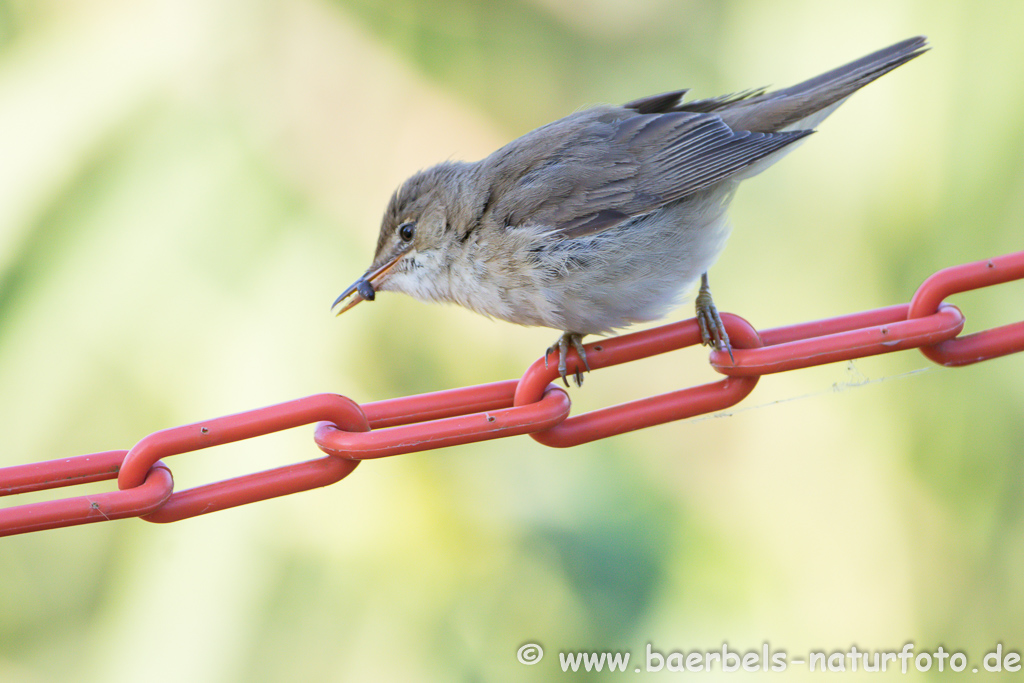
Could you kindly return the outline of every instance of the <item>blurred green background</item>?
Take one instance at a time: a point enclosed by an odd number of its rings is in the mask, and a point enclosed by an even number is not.
[[[328,305],[368,265],[384,206],[394,187],[415,170],[448,158],[475,159],[536,126],[586,106],[690,86],[699,98],[763,85],[786,86],[909,36],[927,33],[935,49],[855,95],[797,152],[743,187],[733,205],[734,237],[711,277],[719,306],[765,328],[907,301],[923,278],[942,267],[1022,249],[1024,231],[1024,5],[1018,2],[755,0],[700,2],[601,0],[337,0],[4,0],[0,13],[0,466],[128,447],[151,431],[326,391],[365,401],[517,377],[556,336],[388,294],[335,320]],[[337,486],[163,526],[130,519],[0,540],[0,681],[344,681],[557,680],[557,651],[583,649],[661,650],[706,648],[811,650],[960,648],[977,660],[996,643],[1024,647],[1024,510],[1022,494],[1024,359],[1018,355],[955,371],[935,368],[914,351],[767,378],[733,415],[678,423],[559,452],[522,437],[366,463]],[[715,379],[702,351],[692,350],[594,374],[572,395],[576,411]],[[306,429],[172,459],[178,489],[319,455]],[[1023,288],[1015,284],[955,298],[968,315],[968,331],[1020,319]],[[536,667],[520,666],[515,652],[525,642],[540,642],[548,654]]]

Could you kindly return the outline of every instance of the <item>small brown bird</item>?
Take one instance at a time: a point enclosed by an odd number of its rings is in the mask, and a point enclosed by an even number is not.
[[[658,319],[677,304],[682,294],[700,277],[696,309],[704,343],[732,351],[709,290],[707,272],[723,248],[730,230],[725,211],[740,181],[757,174],[789,152],[854,91],[926,51],[926,38],[916,36],[789,88],[768,93],[763,89],[684,103],[686,89],[648,97],[619,106],[599,106],[576,113],[532,131],[477,162],[445,162],[413,175],[394,193],[385,212],[372,266],[333,303],[353,298],[338,314],[382,291],[400,291],[426,301],[454,302],[484,315],[523,325],[550,327],[565,332],[544,356],[558,350],[560,375],[566,383],[566,356],[571,344],[586,367],[582,337]]]

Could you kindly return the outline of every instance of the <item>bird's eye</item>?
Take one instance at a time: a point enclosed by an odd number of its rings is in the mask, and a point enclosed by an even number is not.
[[[415,224],[411,223],[404,223],[398,227],[398,232],[401,239],[406,242],[411,242],[415,235]]]

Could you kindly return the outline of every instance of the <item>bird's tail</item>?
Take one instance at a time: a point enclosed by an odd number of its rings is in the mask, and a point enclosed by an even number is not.
[[[918,36],[893,45],[788,88],[724,102],[722,107],[713,109],[732,129],[760,132],[775,132],[785,130],[813,128],[858,89],[925,52],[928,48],[925,36]]]

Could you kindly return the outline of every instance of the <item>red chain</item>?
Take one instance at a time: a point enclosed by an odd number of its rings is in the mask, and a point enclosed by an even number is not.
[[[965,365],[1024,350],[1024,321],[960,337],[965,318],[958,308],[943,302],[949,295],[1024,278],[1024,251],[949,268],[928,277],[909,303],[759,332],[741,317],[725,313],[722,317],[734,347],[734,362],[723,350],[710,353],[711,366],[727,377],[719,381],[609,407],[569,418],[570,402],[566,392],[553,383],[558,369],[539,358],[521,378],[359,405],[348,398],[333,394],[321,394],[199,423],[163,430],[146,436],[129,451],[111,451],[0,469],[0,495],[9,495],[117,478],[119,490],[0,509],[0,536],[135,516],[154,522],[168,522],[330,484],[347,476],[363,460],[528,433],[545,446],[566,447],[658,424],[726,409],[747,397],[762,375],[919,347],[928,359],[947,366]],[[161,458],[294,428],[317,421],[313,439],[328,456],[175,492],[171,472]],[[590,368],[596,370],[698,344],[701,338],[695,319],[585,345]],[[583,367],[573,350],[566,361],[569,374]]]

